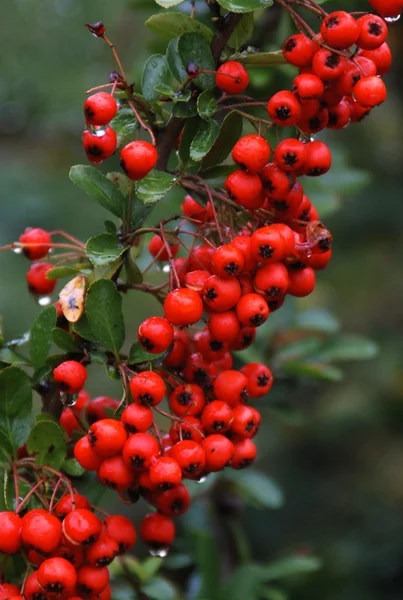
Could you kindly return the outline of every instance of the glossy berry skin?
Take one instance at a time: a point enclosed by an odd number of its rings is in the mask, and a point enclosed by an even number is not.
[[[269,315],[269,308],[265,299],[258,294],[250,293],[243,296],[239,301],[236,307],[236,314],[242,326],[247,326],[258,327],[266,321]]]
[[[153,412],[149,407],[138,404],[131,404],[126,408],[125,408],[121,416],[121,422],[128,433],[132,434],[140,432],[146,432],[151,427],[153,420]]]
[[[187,335],[185,331],[179,330],[174,330],[174,339],[173,344],[170,351],[166,357],[163,362],[164,366],[170,368],[178,368],[184,365],[191,351],[190,343]]]
[[[158,158],[157,148],[148,142],[142,141],[133,141],[126,145],[120,152],[121,165],[123,170],[129,178],[136,181],[144,178],[154,167]]]
[[[95,596],[99,594],[105,589],[109,582],[109,572],[107,567],[96,567],[89,565],[84,565],[77,570],[77,588],[78,592],[84,595],[93,595]]]
[[[85,553],[83,548],[78,546],[72,546],[66,542],[59,546],[58,547],[55,552],[52,553],[52,557],[56,557],[63,558],[71,563],[76,569],[80,567],[84,562],[85,558]],[[41,561],[34,563],[39,565],[43,563],[43,559],[38,553],[38,557]],[[31,558],[32,561],[32,555]]]
[[[69,360],[70,361],[65,361],[53,370],[53,375],[54,379],[58,384],[61,390],[67,393],[73,394],[79,392],[84,385],[87,378],[87,372],[85,367],[77,361]]]
[[[119,401],[108,396],[100,396],[95,398],[86,406],[85,413],[86,418],[89,424],[92,424],[99,420],[107,418],[113,415],[113,413],[117,410],[119,405]]]
[[[337,79],[342,75],[347,63],[346,59],[344,57],[325,48],[322,48],[316,52],[314,56],[312,65],[314,73],[315,74],[324,81],[333,81]]]
[[[23,518],[22,523],[21,538],[23,545],[33,549],[44,554],[48,554],[56,550],[61,540],[62,529],[60,521],[56,517],[45,510],[41,509],[30,510]]]
[[[152,485],[162,490],[170,489],[176,486],[181,482],[182,476],[182,471],[177,461],[169,456],[162,456],[155,459],[150,467],[149,471],[150,481]]]
[[[262,136],[252,134],[241,137],[235,145],[232,151],[232,160],[243,168],[252,173],[259,173],[264,166],[269,162],[271,150],[270,146]]]
[[[316,281],[316,277],[315,272],[311,267],[307,267],[303,269],[290,270],[289,274],[290,282],[288,291],[291,295],[299,297],[303,297],[307,296],[312,293],[314,289]]]
[[[37,579],[37,571],[34,571],[27,577],[24,588],[24,595],[27,600],[46,600],[46,596],[44,590],[40,586]],[[2,591],[2,587],[8,586],[7,584],[0,584],[0,599],[5,600],[15,594],[11,594],[3,595]],[[17,586],[9,586],[11,589]],[[17,594],[21,591],[17,588]]]
[[[211,261],[211,272],[218,277],[225,279],[229,279],[240,274],[243,269],[244,263],[244,257],[242,251],[233,245],[228,244],[218,247],[212,256]]]
[[[307,175],[312,176],[320,176],[328,172],[332,163],[332,156],[330,150],[323,142],[317,141],[311,141],[307,146],[307,157],[304,170]]]
[[[313,74],[301,74],[294,78],[293,83],[293,89],[301,101],[305,101],[315,99],[319,99],[322,97],[325,87],[323,82],[320,78]]]
[[[213,387],[215,397],[220,400],[224,400],[228,404],[233,407],[242,402],[246,401],[248,397],[247,390],[248,381],[246,376],[239,371],[235,370],[225,370],[216,377]]]
[[[241,296],[241,287],[239,281],[236,279],[221,279],[214,275],[213,275],[203,284],[202,293],[203,301],[210,310],[217,312],[221,312],[228,311],[236,305]]]
[[[169,404],[170,408],[175,415],[180,416],[184,415],[189,416],[198,416],[202,411],[206,402],[203,390],[198,385],[191,383],[179,385],[174,389],[169,398]]]
[[[203,440],[201,445],[205,451],[206,459],[206,472],[217,472],[223,470],[226,465],[230,462],[234,452],[234,446],[230,440],[221,434],[213,434],[208,436]]]
[[[293,138],[288,138],[279,143],[274,154],[274,158],[280,168],[285,171],[298,171],[303,168],[305,163],[307,154],[306,145],[302,142]]]
[[[191,289],[185,288],[179,288],[170,292],[166,298],[164,304],[164,311],[166,319],[172,324],[176,326],[186,326],[197,323],[201,319],[203,312],[203,304],[199,294]]]
[[[230,465],[232,469],[238,470],[246,468],[250,466],[254,461],[256,459],[257,453],[256,447],[254,443],[251,439],[247,438],[237,442],[234,446],[234,452],[231,461]]]
[[[105,531],[108,536],[116,541],[118,545],[118,554],[121,555],[130,550],[134,545],[136,541],[136,529],[130,520],[123,516],[117,515],[113,515],[106,518],[104,523],[105,525]]]
[[[261,173],[261,178],[265,192],[268,198],[276,200],[283,200],[286,195],[291,191],[295,182],[293,174],[289,172],[286,172],[279,167],[274,161],[265,166]],[[252,258],[255,258],[252,251],[251,252]]]
[[[117,455],[109,458],[104,459],[97,472],[97,475],[102,484],[111,489],[118,491],[123,491],[133,486],[135,482],[135,477],[132,469],[126,464],[121,455]]]
[[[174,331],[172,326],[167,319],[160,317],[151,317],[142,322],[138,330],[138,340],[145,350],[150,353],[155,354],[159,354],[165,352],[171,345],[173,341]]]
[[[88,436],[84,436],[75,444],[74,451],[74,455],[78,463],[85,469],[89,471],[94,471],[98,470],[102,463],[103,458],[95,453],[89,441]]]
[[[366,50],[373,50],[380,47],[386,40],[388,35],[388,28],[384,20],[379,16],[371,14],[361,16],[357,21],[357,24],[359,28],[359,36],[356,43],[359,48]]]
[[[73,410],[69,408],[64,408],[60,417],[59,422],[60,426],[64,429],[68,437],[72,437],[73,433],[76,431],[80,431],[81,427]]]
[[[327,126],[328,129],[342,129],[350,123],[351,119],[351,110],[350,106],[348,102],[343,99],[339,104],[329,110],[329,118]]]
[[[378,77],[364,77],[358,81],[353,90],[353,97],[360,105],[372,108],[381,104],[386,100],[387,92],[384,82]]]
[[[259,363],[250,363],[241,367],[241,372],[246,376],[248,381],[247,386],[247,391],[250,398],[257,398],[263,396],[269,392],[273,383],[273,378],[271,370],[266,365]]]
[[[285,242],[283,237],[279,231],[272,225],[271,225],[257,229],[251,237],[251,252],[253,257],[259,262],[267,264],[272,263],[276,263],[285,257]]]
[[[184,440],[192,440],[196,442],[200,443],[203,438],[201,421],[197,418],[192,416],[187,415],[181,422],[177,421],[174,422],[169,431],[169,434],[173,444],[179,442],[181,438]]]
[[[401,0],[369,0],[370,5],[383,17],[395,17],[399,16],[402,10],[402,4]]]
[[[185,197],[181,207],[184,216],[194,219],[202,223],[209,221],[213,218],[213,214],[210,202],[207,203],[206,208],[200,204],[193,198],[189,195],[185,196]]]
[[[109,565],[117,555],[119,551],[119,546],[117,542],[106,534],[104,534],[99,537],[97,541],[88,548],[86,552],[86,560],[90,565],[98,567],[104,567]]]
[[[122,423],[119,421],[112,419],[103,419],[92,424],[88,432],[88,438],[94,452],[99,456],[103,458],[108,458],[116,455],[120,453],[127,439],[127,433]]]
[[[318,48],[318,44],[306,36],[300,33],[290,36],[284,43],[282,50],[284,58],[291,64],[298,67],[302,67],[311,65],[313,57]]]
[[[206,405],[201,416],[201,423],[207,434],[220,433],[224,433],[228,430],[233,419],[233,409],[228,403],[221,400],[215,400]]]
[[[6,583],[0,582],[0,600],[8,600],[12,597],[17,596],[20,594],[20,588],[15,585]],[[27,600],[31,600],[26,593]]]
[[[76,509],[67,515],[63,522],[63,533],[70,544],[77,545],[82,545],[87,546],[95,542],[101,533],[102,529],[102,524],[96,515],[89,510],[85,509]]]
[[[376,66],[377,70],[377,74],[381,76],[385,75],[389,70],[392,64],[392,54],[388,45],[385,41],[380,47],[373,50],[364,50],[360,52],[360,56],[367,58],[373,61]]]
[[[51,238],[48,232],[39,228],[27,228],[21,236],[20,235],[19,241],[22,245],[24,255],[30,260],[38,260],[46,256],[50,248]]]
[[[163,400],[166,390],[164,381],[158,374],[153,371],[143,371],[133,377],[130,381],[130,389],[134,402],[141,405],[150,406],[156,406]]]
[[[359,27],[353,16],[344,11],[336,11],[331,13],[322,21],[320,30],[325,43],[333,48],[342,50],[350,47],[356,42],[359,36]]]
[[[86,509],[90,509],[90,504],[87,498],[77,493],[74,494],[73,498],[70,493],[66,493],[57,503],[55,507],[54,511],[57,517],[62,520],[73,510],[80,508]],[[74,498],[74,507],[73,504],[73,500]]]
[[[137,433],[130,436],[124,446],[122,454],[124,462],[134,470],[141,470],[150,466],[152,462],[160,453],[160,447],[158,442],[154,436],[146,433]]]
[[[234,311],[227,311],[223,313],[212,313],[210,316],[208,326],[210,332],[213,338],[227,344],[232,344],[237,338],[240,331],[240,324]]]
[[[118,107],[116,101],[111,94],[101,91],[87,98],[84,104],[84,113],[87,124],[94,126],[100,126],[107,125],[116,115]]]
[[[247,71],[242,64],[236,61],[227,61],[218,68],[216,75],[216,86],[223,91],[229,94],[241,94],[247,87],[249,83],[249,76]]]
[[[148,244],[148,249],[150,253],[153,257],[158,257],[158,260],[162,261],[166,261],[170,258],[167,250],[161,237],[156,234],[150,240]],[[171,257],[175,257],[179,250],[180,246],[179,244],[169,244],[170,251]]]
[[[22,520],[15,512],[5,511],[0,513],[0,553],[9,554],[13,554],[19,551],[21,546],[21,542]]]
[[[285,91],[280,91],[272,96],[268,103],[267,108],[271,120],[278,125],[285,126],[291,126],[297,123],[301,115],[302,108],[298,99],[293,92]]]
[[[261,421],[261,417],[258,411],[254,407],[243,405],[239,405],[233,408],[233,419],[231,423],[231,433],[240,438],[252,438],[257,434]]]
[[[105,131],[101,130],[94,133],[87,130],[83,132],[82,138],[83,142],[83,146],[89,161],[93,164],[98,164],[113,155],[117,147],[117,136],[115,131],[111,127],[107,127]]]
[[[262,192],[263,190],[261,180],[257,174],[249,173],[241,170],[237,170],[230,174],[226,179],[225,184],[225,188],[232,199],[239,205],[251,210],[259,208],[263,205],[264,199]]]
[[[289,282],[289,278],[287,269],[282,262],[265,265],[258,270],[254,279],[254,285],[255,289],[258,293],[263,294],[268,301],[282,297],[287,293]]]
[[[66,595],[74,590],[77,580],[76,570],[72,564],[65,559],[59,557],[55,557],[44,561],[40,566],[37,572],[37,580],[42,589],[47,593],[62,594]]]
[[[174,459],[181,469],[184,477],[195,478],[203,472],[205,465],[205,453],[200,444],[191,440],[183,440],[174,445],[169,451],[170,457]]]
[[[141,522],[140,535],[144,542],[149,548],[157,551],[159,550],[163,550],[170,547],[175,537],[175,525],[171,518],[159,513],[153,513],[145,516]]]
[[[56,280],[52,280],[45,278],[48,271],[54,268],[54,265],[47,263],[33,263],[30,267],[26,275],[26,278],[30,292],[35,295],[47,295],[52,293],[56,285]]]
[[[155,494],[152,499],[154,504],[158,510],[160,512],[164,515],[170,517],[175,517],[184,514],[188,509],[190,505],[190,494],[186,487],[182,483],[175,488],[161,492]]]

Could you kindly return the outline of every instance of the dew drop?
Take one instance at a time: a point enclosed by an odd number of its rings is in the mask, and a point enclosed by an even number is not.
[[[385,17],[384,20],[389,23],[394,23],[399,21],[401,16],[400,13],[399,15],[391,17]]]
[[[106,132],[106,128],[102,127],[97,127],[93,132],[93,134],[97,137],[102,137]]]
[[[168,264],[166,265],[164,265],[162,269],[163,272],[165,273],[169,273],[170,271],[170,265]]]
[[[52,298],[49,296],[37,296],[36,299],[37,304],[38,304],[43,307],[50,305],[52,302]]]
[[[70,407],[75,405],[77,401],[79,395],[78,393],[72,394],[68,394],[64,392],[60,392],[60,399],[63,405],[66,406]]]
[[[207,479],[207,475],[203,475],[198,479],[197,478],[196,483],[200,484],[204,483]]]
[[[155,549],[149,549],[149,554],[154,557],[165,558],[167,555],[169,551],[169,547],[161,547],[163,548]]]
[[[16,247],[12,249],[13,252],[18,255],[23,253],[23,248],[21,247]]]

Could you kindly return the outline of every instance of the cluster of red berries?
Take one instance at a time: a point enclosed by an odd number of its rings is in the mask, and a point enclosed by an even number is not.
[[[56,284],[56,280],[47,279],[46,275],[49,270],[53,268],[52,263],[40,262],[35,262],[47,256],[52,244],[52,239],[50,234],[42,228],[27,228],[19,239],[19,245],[16,249],[24,254],[32,263],[26,275],[28,286],[32,294],[37,295],[47,295],[52,293]]]
[[[93,511],[87,498],[77,493],[70,493],[61,497],[52,510],[38,509],[30,510],[23,516],[15,512],[0,512],[0,552],[10,556],[22,552],[26,559],[29,570],[21,588],[12,584],[0,583],[0,600],[45,600],[54,598],[89,599],[109,600],[111,596],[108,565],[118,556],[122,555],[132,548],[136,540],[136,531],[130,520],[123,516],[116,515],[107,517],[101,520]]]

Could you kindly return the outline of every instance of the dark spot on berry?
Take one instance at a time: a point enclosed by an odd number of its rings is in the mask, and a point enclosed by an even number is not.
[[[42,592],[37,592],[32,595],[32,600],[46,600],[46,595],[41,593]]]
[[[102,157],[103,155],[103,149],[96,145],[92,145],[87,148],[87,154],[88,154],[95,157]]]
[[[297,161],[297,157],[294,153],[288,152],[283,155],[283,157],[284,163],[289,166],[294,166]]]
[[[145,459],[137,455],[131,458],[131,463],[134,468],[140,468],[144,465]]]
[[[134,426],[127,423],[125,423],[124,426],[126,431],[129,433],[133,434],[138,432],[137,428]]]
[[[257,376],[256,381],[258,387],[265,387],[269,381],[270,379],[267,375],[263,374]]]
[[[291,112],[288,106],[281,106],[276,109],[276,114],[278,119],[282,121],[285,121],[289,119]]]
[[[124,171],[127,175],[128,171],[125,164],[124,160],[123,159],[120,161],[120,165],[123,171]]]
[[[278,211],[281,212],[285,212],[290,208],[290,204],[285,200],[277,200],[271,202],[273,207]]]
[[[183,392],[179,394],[178,393],[177,399],[178,403],[182,406],[186,406],[190,404],[192,400],[192,396],[191,393],[187,392]]]
[[[369,23],[368,31],[370,35],[372,35],[376,37],[380,36],[382,33],[382,29],[381,25],[377,22],[374,21]]]
[[[90,106],[87,106],[84,111],[86,117],[90,119],[92,119],[93,118],[95,114],[93,110],[92,110]]]
[[[232,262],[230,263],[224,267],[224,271],[232,275],[236,275],[239,269],[239,267],[236,263]]]
[[[126,549],[126,544],[122,543],[124,542],[119,542],[119,554],[122,554],[126,551],[127,547]]]
[[[222,421],[214,421],[212,427],[216,432],[221,431],[225,428],[225,423]]]
[[[148,338],[141,337],[139,341],[140,341],[140,343],[143,347],[143,348],[149,352],[153,351],[154,345]]]
[[[115,557],[111,557],[106,556],[102,557],[97,560],[96,561],[96,566],[99,567],[104,567],[108,566],[111,563],[114,558]]]
[[[241,342],[242,347],[245,348],[249,346],[253,341],[253,336],[248,334],[244,334],[246,335],[243,335]]]
[[[163,482],[159,487],[160,490],[162,491],[166,491],[174,488],[175,486],[172,484],[168,482]]]
[[[298,219],[302,221],[308,222],[309,220],[309,210],[305,209],[307,210],[302,211],[299,216]]]
[[[216,297],[217,299],[217,294],[214,288],[210,288],[206,290],[205,297],[209,300],[214,300]]]
[[[255,424],[254,420],[249,420],[251,421],[248,421],[245,427],[245,431],[249,433],[255,428]]]
[[[290,38],[285,45],[284,49],[285,49],[286,52],[291,52],[296,48],[297,44],[294,38]]]
[[[318,244],[319,249],[324,252],[328,251],[331,247],[332,246],[332,242],[331,238],[327,237],[322,239],[321,238]]]
[[[265,320],[263,316],[259,314],[257,314],[250,318],[250,324],[255,327],[257,327],[263,324]]]
[[[271,297],[269,298],[274,298],[280,295],[280,288],[276,287],[272,287],[265,290],[265,295]]]
[[[194,371],[193,375],[194,377],[194,381],[199,384],[202,384],[209,380],[209,377],[207,373],[204,369],[200,368],[199,368]]]
[[[336,126],[338,122],[338,116],[336,112],[330,111],[329,110],[329,115],[328,124],[332,126]]]
[[[356,84],[361,78],[361,76],[358,72],[357,74],[353,75],[352,80],[353,88]]]
[[[146,393],[139,396],[139,399],[143,405],[148,405],[152,404],[153,400],[153,398],[150,394]]]
[[[90,595],[93,593],[92,589],[87,586],[83,583],[79,584],[78,583],[78,587],[81,592],[85,595]]]
[[[62,594],[64,590],[64,586],[59,582],[56,582],[52,584],[47,584],[46,589],[47,592],[49,593]]]
[[[321,128],[321,120],[319,117],[315,116],[308,120],[309,127],[311,131],[315,131]]]
[[[89,545],[93,544],[96,540],[96,536],[94,535],[90,535],[83,543],[83,545]]]
[[[179,514],[182,511],[183,507],[183,501],[179,499],[177,499],[173,501],[170,506],[171,512],[175,514]]]
[[[331,29],[338,25],[339,25],[339,20],[337,16],[332,16],[328,18],[325,24],[325,27],[329,29]]]
[[[153,540],[151,541],[147,541],[147,546],[151,549],[157,551],[166,549],[166,544],[162,542],[158,542],[157,540]]]
[[[192,439],[192,435],[190,431],[182,430],[182,439],[185,440],[190,440]]]
[[[241,391],[240,396],[240,397],[243,401],[247,401],[249,399],[249,395],[247,389],[245,388]]]
[[[241,469],[249,467],[252,463],[253,461],[250,459],[245,459],[239,463],[239,468]]]
[[[327,56],[325,63],[325,66],[331,69],[334,69],[338,67],[340,63],[341,58],[338,54],[332,53]]]
[[[95,445],[97,440],[97,439],[96,435],[94,431],[89,431],[88,434],[88,439],[91,446]]]
[[[191,464],[187,466],[184,470],[191,475],[195,474],[196,473],[200,470],[200,463],[191,463]]]
[[[325,171],[326,170],[320,167],[314,167],[308,171],[308,175],[313,176],[318,176],[322,175]]]
[[[209,345],[212,351],[218,352],[218,351],[222,350],[223,346],[223,343],[217,340],[214,340],[210,341]]]
[[[274,248],[272,246],[268,245],[261,245],[259,248],[259,254],[263,259],[267,259],[271,258],[274,252]]]

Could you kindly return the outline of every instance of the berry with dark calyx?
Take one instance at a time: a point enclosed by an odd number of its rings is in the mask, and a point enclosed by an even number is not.
[[[243,253],[238,248],[231,244],[227,244],[217,248],[213,254],[211,260],[211,270],[213,274],[224,279],[235,277],[235,276],[240,274],[245,263]]]
[[[117,556],[119,549],[118,543],[106,534],[104,534],[99,537],[97,541],[88,548],[86,552],[86,559],[90,565],[98,567],[108,566],[114,559]]]
[[[301,101],[306,101],[314,99],[319,99],[322,97],[325,87],[323,82],[320,78],[313,74],[299,74],[293,81],[293,89]]]
[[[229,94],[241,94],[247,87],[249,83],[249,76],[247,71],[243,65],[236,61],[227,61],[219,67],[216,73],[216,86],[223,91]]]
[[[273,300],[283,296],[287,293],[289,282],[289,278],[287,269],[282,262],[268,264],[263,266],[257,270],[254,280],[254,287],[257,292],[264,295],[267,300]]]
[[[221,279],[214,275],[207,280],[203,286],[202,293],[203,301],[210,310],[218,312],[228,311],[236,305],[241,296],[241,287],[239,282],[236,278],[228,279]]]
[[[100,126],[107,125],[116,115],[118,108],[117,103],[111,94],[101,91],[89,96],[84,103],[84,113],[87,124],[94,126]]]
[[[168,320],[162,317],[151,317],[143,321],[138,330],[138,340],[146,351],[152,354],[159,354],[165,352],[172,344],[174,333],[173,327]]]
[[[360,31],[357,22],[352,15],[344,11],[336,11],[327,15],[322,22],[320,30],[325,43],[333,48],[341,50],[346,49],[355,44],[359,36]]]
[[[26,279],[28,284],[29,290],[33,295],[47,295],[52,293],[56,285],[57,280],[47,279],[46,274],[55,267],[49,263],[33,263],[30,267],[26,275]]]
[[[194,478],[201,474],[204,470],[205,464],[205,452],[200,444],[191,440],[184,440],[175,444],[169,451],[169,456],[175,460],[181,469],[184,477]],[[152,481],[152,476],[150,472],[151,479]]]
[[[265,192],[270,199],[281,200],[290,192],[295,182],[293,174],[282,170],[274,161],[265,166],[261,173],[261,178],[264,189]]]
[[[307,158],[305,164],[304,171],[307,175],[317,177],[315,176],[320,176],[328,172],[332,163],[332,155],[327,145],[319,141],[312,141],[307,144]]]
[[[249,467],[253,463],[256,458],[257,454],[257,450],[254,443],[251,439],[247,438],[234,444],[234,450],[230,464],[230,468],[237,470],[243,469]]]
[[[227,344],[231,344],[234,343],[238,336],[240,331],[240,324],[235,312],[233,311],[225,311],[227,312],[215,313],[211,313],[209,318],[208,327],[213,338]]]
[[[201,423],[204,429],[208,434],[217,433],[224,433],[228,430],[233,419],[233,409],[227,402],[220,400],[215,400],[206,405],[201,416]]]
[[[107,567],[96,567],[89,565],[84,565],[77,570],[77,591],[86,596],[90,595],[93,596],[97,596],[105,589],[109,582],[109,572]]]
[[[113,155],[117,148],[117,136],[115,130],[108,126],[105,130],[100,129],[94,133],[88,130],[84,130],[82,137],[84,150],[85,150],[88,160],[93,164],[99,164],[104,160]]]
[[[121,555],[130,550],[134,545],[136,541],[136,530],[132,522],[126,517],[118,515],[113,515],[106,518],[104,522],[106,534],[118,543],[118,555]]]
[[[188,489],[183,484],[179,484],[178,486],[170,490],[155,493],[153,497],[153,503],[160,513],[169,517],[175,517],[183,514],[189,509],[191,498]]]
[[[186,415],[197,416],[201,413],[205,405],[205,395],[200,386],[193,383],[188,383],[186,384],[178,385],[171,394],[169,398],[169,405],[173,413],[178,416]]]
[[[53,370],[53,376],[58,385],[61,390],[67,393],[72,394],[79,392],[84,385],[87,378],[87,369],[80,363],[73,360],[63,362]]]
[[[152,371],[144,371],[136,375],[130,380],[130,390],[134,401],[138,404],[149,406],[156,406],[162,401],[165,395],[165,384],[163,379],[156,373]]]
[[[276,263],[286,257],[286,246],[284,238],[274,225],[268,225],[268,226],[257,229],[253,234],[251,238],[251,252],[256,261],[267,264],[272,263]]]
[[[388,35],[388,28],[384,20],[379,16],[371,14],[361,16],[357,21],[357,24],[359,28],[359,36],[356,43],[359,48],[366,50],[373,50],[380,47],[386,40]]]
[[[96,515],[89,510],[85,509],[77,509],[70,512],[65,518],[63,522],[63,534],[70,544],[75,545],[82,545],[87,546],[95,542],[101,533],[102,529],[102,524]]]
[[[97,472],[97,475],[102,484],[107,487],[121,492],[132,487],[135,482],[135,476],[132,469],[126,464],[121,455],[117,455],[112,457],[104,459]]]
[[[52,553],[52,557],[58,557],[63,558],[71,563],[76,569],[80,567],[84,563],[85,559],[85,552],[83,548],[79,546],[74,546],[70,544],[65,540],[63,544],[58,546],[55,552]],[[43,560],[42,558],[39,564],[42,564]]]
[[[312,64],[314,73],[321,79],[324,81],[333,81],[339,78],[342,74],[347,65],[346,59],[342,56],[325,48],[321,48],[315,53]]]
[[[260,413],[255,408],[244,405],[239,405],[233,408],[233,419],[230,428],[231,432],[239,438],[253,438],[257,433],[260,425],[261,419]]]
[[[269,392],[273,384],[273,378],[271,370],[265,365],[258,363],[250,363],[245,365],[241,368],[241,372],[248,378],[247,388],[248,394],[250,398],[257,398],[262,396]]]
[[[73,497],[70,493],[66,493],[57,503],[54,510],[55,514],[62,520],[73,510],[80,508],[89,509],[90,507],[90,503],[86,497],[74,492]]]
[[[41,588],[47,593],[61,594],[66,595],[74,590],[77,580],[76,570],[70,562],[60,557],[55,557],[44,561],[39,568],[37,572],[37,580]]]
[[[214,382],[214,395],[218,400],[223,400],[232,407],[233,407],[240,403],[245,402],[248,398],[247,388],[248,382],[247,377],[239,371],[235,370],[225,370],[218,375]]]
[[[307,155],[306,144],[298,140],[292,138],[288,138],[279,143],[274,154],[274,158],[280,168],[286,171],[298,171],[303,168]]]
[[[233,148],[232,153],[232,157],[233,161],[252,173],[259,173],[264,166],[269,162],[271,149],[267,141],[262,136],[250,134],[240,138]]]
[[[146,433],[135,433],[137,434],[130,435],[123,448],[122,455],[124,462],[134,470],[141,470],[150,467],[153,461],[160,453],[160,447],[155,437]]]
[[[89,471],[94,471],[98,470],[102,463],[103,458],[95,453],[90,443],[88,436],[84,436],[75,444],[74,451],[74,456],[78,463],[85,469]]]
[[[51,237],[48,232],[40,228],[27,228],[21,236],[20,235],[19,242],[21,243],[24,255],[30,260],[38,260],[46,256],[49,251],[51,242]]]
[[[153,411],[147,406],[136,404],[131,404],[125,408],[121,416],[121,422],[128,433],[132,434],[140,432],[146,432],[151,427],[153,420]]]
[[[22,521],[18,514],[8,511],[0,512],[0,552],[6,554],[14,554],[20,550],[22,541],[21,542]]]
[[[178,443],[181,439],[186,440],[192,440],[196,442],[200,443],[203,438],[202,427],[201,422],[197,417],[191,416],[186,415],[181,421],[174,421],[169,431],[169,434],[173,444]]]
[[[270,311],[266,300],[258,294],[250,293],[243,296],[239,301],[236,307],[236,314],[242,326],[260,327],[267,319]]]
[[[342,129],[350,123],[351,119],[351,108],[348,102],[343,99],[339,104],[329,110],[328,115],[328,120],[327,129]]]
[[[199,294],[191,289],[185,288],[179,288],[170,292],[166,298],[164,304],[164,310],[166,319],[172,324],[178,326],[186,326],[197,323],[201,319],[203,312],[203,304]]]
[[[318,43],[301,33],[297,33],[289,37],[285,42],[282,49],[283,55],[287,62],[298,67],[310,66],[314,55],[318,48]]]
[[[155,146],[148,142],[139,140],[131,142],[124,147],[120,152],[121,166],[124,171],[129,178],[136,181],[144,178],[154,167],[158,158],[158,154]]]
[[[145,516],[141,522],[140,531],[140,535],[145,544],[153,551],[166,551],[171,546],[175,536],[175,525],[171,518],[165,515],[158,513],[153,513]]]
[[[291,126],[297,123],[301,115],[301,105],[294,93],[285,90],[275,93],[268,102],[267,109],[271,120],[278,125],[285,126]]]
[[[21,539],[23,545],[46,555],[56,550],[60,543],[62,534],[62,526],[58,518],[47,511],[42,509],[35,509],[30,511],[23,517],[22,522]]]
[[[238,205],[251,210],[259,208],[263,205],[264,201],[262,182],[257,174],[246,172],[241,170],[237,170],[232,173],[226,178],[225,187],[229,195]]]
[[[88,436],[89,442],[95,454],[103,458],[108,458],[116,455],[120,453],[127,439],[127,433],[122,423],[119,421],[112,419],[103,419],[92,424],[88,432]]]
[[[162,456],[154,459],[149,469],[150,480],[151,484],[162,490],[170,489],[178,485],[182,479],[182,471],[177,461],[169,456]]]

